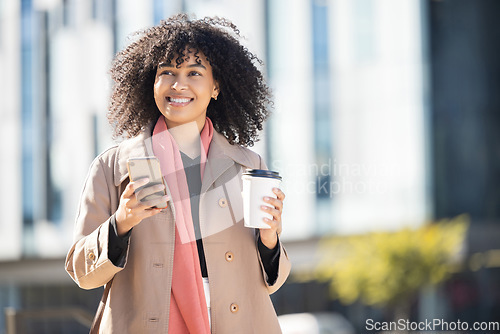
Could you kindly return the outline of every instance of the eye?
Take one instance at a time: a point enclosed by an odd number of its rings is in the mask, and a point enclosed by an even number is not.
[[[196,71],[191,71],[189,74],[189,76],[201,76],[201,73]]]
[[[169,70],[163,70],[158,74],[161,75],[173,75],[173,72]]]

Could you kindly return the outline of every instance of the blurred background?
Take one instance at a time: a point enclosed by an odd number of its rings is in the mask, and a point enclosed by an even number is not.
[[[0,136],[2,189],[0,195],[0,334],[17,326],[18,333],[87,333],[89,321],[97,308],[102,290],[81,291],[64,271],[64,258],[72,243],[72,231],[79,196],[90,163],[97,154],[113,144],[106,117],[110,83],[108,72],[113,55],[130,42],[132,33],[181,11],[201,17],[216,15],[230,19],[241,29],[244,44],[264,61],[263,69],[274,94],[274,111],[254,149],[265,156],[269,168],[281,172],[286,195],[283,238],[293,265],[289,280],[272,298],[285,333],[365,333],[368,320],[378,321],[440,319],[451,322],[500,322],[500,25],[498,0],[41,0],[0,0]]]

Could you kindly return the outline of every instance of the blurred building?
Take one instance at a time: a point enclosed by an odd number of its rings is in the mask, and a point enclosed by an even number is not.
[[[431,94],[432,154],[434,217],[438,219],[455,216],[461,213],[468,213],[472,219],[467,241],[468,255],[463,271],[457,274],[443,289],[447,299],[448,314],[464,321],[500,321],[500,190],[498,186],[500,179],[500,81],[500,48],[497,42],[500,36],[500,25],[494,14],[500,10],[500,2],[492,0],[477,1],[459,0],[455,1],[430,1],[427,13],[429,32],[429,53],[431,62],[430,81]]]
[[[426,305],[428,317],[440,312],[451,317],[462,314],[475,318],[466,308],[481,310],[482,317],[492,320],[500,299],[499,274],[500,260],[490,253],[499,248],[499,209],[500,131],[499,106],[500,56],[496,44],[500,31],[495,15],[500,4],[494,0],[392,0],[169,0],[0,0],[0,141],[4,187],[0,194],[0,208],[4,214],[0,224],[0,308],[35,309],[79,307],[93,313],[102,291],[81,291],[64,271],[64,258],[72,242],[73,221],[81,188],[92,158],[113,143],[106,115],[110,82],[107,74],[112,57],[131,40],[130,33],[152,25],[177,12],[196,13],[197,17],[217,15],[229,18],[240,28],[246,45],[266,63],[265,71],[274,93],[274,112],[255,150],[265,155],[269,167],[282,173],[286,195],[283,234],[295,271],[312,270],[317,239],[326,234],[348,234],[420,225],[426,221],[469,213],[473,222],[467,248],[480,259],[441,291],[423,294],[421,305]],[[369,311],[357,307],[345,308],[326,299],[324,286],[290,283],[273,296],[278,313],[329,311],[342,311],[352,322],[361,321]],[[28,328],[38,327],[37,333],[87,333],[87,329],[73,320],[59,321],[29,321]],[[0,334],[6,326],[2,311],[0,315]]]

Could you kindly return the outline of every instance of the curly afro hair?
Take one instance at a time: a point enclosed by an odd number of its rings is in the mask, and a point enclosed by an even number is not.
[[[108,119],[114,128],[114,137],[132,137],[137,135],[161,115],[155,103],[153,88],[158,64],[163,61],[170,63],[174,60],[178,67],[185,61],[185,48],[203,53],[212,67],[213,78],[218,82],[220,92],[217,100],[211,100],[207,109],[207,115],[212,120],[215,130],[225,136],[231,144],[237,144],[251,147],[257,139],[257,132],[262,129],[262,125],[269,113],[267,107],[271,104],[270,91],[256,63],[262,65],[261,61],[238,41],[240,34],[236,26],[228,20],[216,17],[192,20],[186,14],[180,14],[163,21],[158,25],[137,33],[139,37],[127,47],[116,55],[111,68],[111,76],[114,82],[112,90]]]

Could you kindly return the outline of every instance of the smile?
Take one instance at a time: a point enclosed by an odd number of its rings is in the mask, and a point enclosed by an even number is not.
[[[184,106],[190,103],[193,100],[190,98],[172,97],[167,97],[168,102],[172,105],[175,106]]]
[[[186,103],[191,101],[191,99],[189,98],[174,98],[170,97],[167,99],[171,102],[180,103]]]

